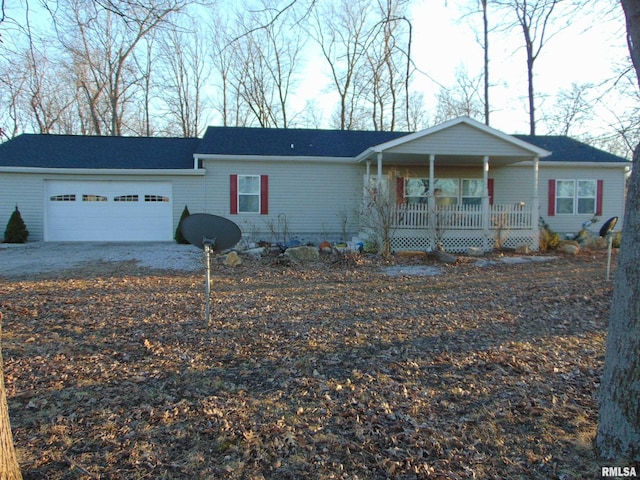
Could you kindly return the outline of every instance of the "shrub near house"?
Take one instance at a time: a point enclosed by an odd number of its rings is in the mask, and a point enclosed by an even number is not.
[[[28,240],[29,233],[23,220],[17,205],[16,206],[14,211],[11,215],[4,233],[4,243],[24,243]]]

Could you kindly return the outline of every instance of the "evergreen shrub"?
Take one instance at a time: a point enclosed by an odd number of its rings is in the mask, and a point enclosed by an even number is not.
[[[26,243],[29,233],[23,220],[17,205],[9,220],[4,233],[4,243]]]
[[[183,219],[189,216],[190,214],[187,206],[185,204],[185,207],[181,215],[179,223],[176,229],[174,237],[175,241],[179,244],[190,244],[187,240],[183,235],[181,230],[181,226]]]

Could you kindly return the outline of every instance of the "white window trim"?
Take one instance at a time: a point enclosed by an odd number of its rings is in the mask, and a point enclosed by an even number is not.
[[[260,214],[262,210],[262,206],[261,203],[262,199],[261,184],[261,175],[253,175],[237,174],[237,213],[240,214],[253,215]],[[256,178],[258,187],[257,189],[257,193],[242,193],[240,187],[241,183],[241,179],[245,178]],[[257,205],[257,210],[246,211],[241,209],[241,204],[240,197],[243,196],[257,196],[258,200]]]
[[[555,203],[554,208],[555,214],[559,216],[593,215],[597,214],[598,202],[598,179],[572,179],[564,178],[562,179],[555,179],[556,184],[556,188],[554,202]],[[595,195],[592,197],[580,197],[578,194],[578,184],[581,182],[590,182],[595,184]],[[594,202],[594,207],[593,212],[578,212],[578,202],[580,198],[588,199],[593,198]],[[563,213],[558,211],[558,199],[567,199],[572,197],[573,206],[572,213]],[[573,182],[573,197],[561,196],[559,194],[559,182]]]

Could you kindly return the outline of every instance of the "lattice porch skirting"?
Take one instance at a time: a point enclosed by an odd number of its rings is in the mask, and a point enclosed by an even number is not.
[[[442,245],[447,252],[456,253],[466,253],[470,247],[480,248],[487,252],[492,250],[498,246],[497,232],[493,229],[487,233],[477,230],[461,230],[445,232],[442,239]],[[394,233],[391,245],[393,251],[406,251],[410,250],[425,251],[431,251],[435,249],[435,238],[425,230],[405,229],[407,230],[398,229]],[[539,232],[530,230],[510,230],[501,234],[501,243],[503,248],[516,248],[522,246],[527,246],[532,250],[539,250]]]

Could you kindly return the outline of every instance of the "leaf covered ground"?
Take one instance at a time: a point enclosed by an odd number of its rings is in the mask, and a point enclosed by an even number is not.
[[[443,272],[438,276],[386,275],[385,263],[430,264],[429,258],[361,258],[339,261],[328,258],[314,265],[281,265],[271,261],[247,261],[235,268],[214,264],[210,326],[204,324],[204,274],[143,270],[133,262],[105,263],[34,279],[0,280],[0,309],[4,312],[3,349],[8,399],[15,441],[24,479],[421,479],[569,479],[598,478],[600,466],[591,449],[597,421],[597,392],[604,356],[605,334],[613,282],[605,282],[605,254],[594,252],[573,257],[559,256],[552,261],[478,266],[469,258],[452,265],[437,265]]]

